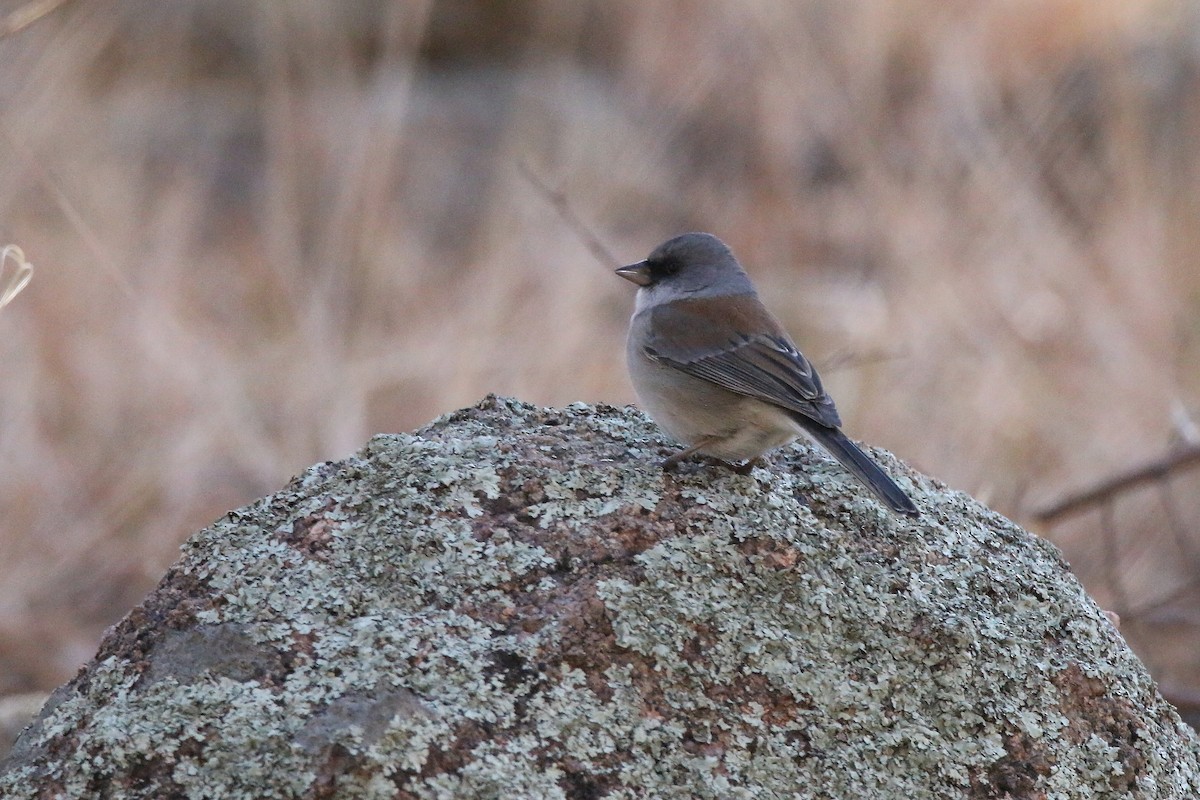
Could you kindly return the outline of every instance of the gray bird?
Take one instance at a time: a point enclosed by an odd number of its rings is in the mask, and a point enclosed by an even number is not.
[[[839,415],[814,368],[758,298],[755,288],[729,248],[717,237],[704,233],[688,233],[663,242],[643,261],[620,268],[615,273],[639,286],[627,342],[627,362],[633,386],[648,415],[687,448],[664,461],[667,468],[696,453],[731,462],[751,460],[804,434],[817,442],[893,510],[910,516],[920,513],[912,501],[880,467],[841,432]]]

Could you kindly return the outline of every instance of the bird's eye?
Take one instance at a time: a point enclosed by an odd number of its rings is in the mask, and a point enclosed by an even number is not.
[[[679,272],[680,266],[679,262],[674,259],[664,259],[653,263],[652,268],[653,273],[659,277],[666,277],[674,275]]]

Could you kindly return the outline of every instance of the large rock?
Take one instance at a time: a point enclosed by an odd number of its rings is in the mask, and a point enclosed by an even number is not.
[[[638,411],[578,405],[557,411],[491,398],[409,435],[378,436],[353,459],[314,466],[279,493],[229,515],[195,536],[157,589],[106,636],[95,659],[54,695],[11,753],[0,786],[3,797],[639,798],[643,797],[984,798],[1193,798],[1200,794],[1197,742],[1050,544],[876,450],[924,510],[916,522],[889,513],[819,452],[797,445],[746,476],[706,463],[666,475],[656,466],[668,445]]]

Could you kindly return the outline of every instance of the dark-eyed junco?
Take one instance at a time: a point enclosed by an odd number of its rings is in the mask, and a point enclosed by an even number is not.
[[[758,298],[753,285],[727,246],[714,235],[690,232],[662,243],[643,261],[617,269],[617,274],[639,286],[627,347],[628,366],[635,391],[650,416],[687,448],[663,462],[668,467],[697,452],[728,462],[751,460],[804,434],[821,445],[893,510],[910,516],[919,513],[912,501],[880,467],[841,432],[839,415],[813,367]]]

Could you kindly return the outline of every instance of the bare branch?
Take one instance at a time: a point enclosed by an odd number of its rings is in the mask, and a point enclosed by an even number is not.
[[[520,172],[547,201],[567,224],[580,238],[594,256],[605,265],[615,269],[622,266],[622,262],[608,249],[590,227],[575,214],[565,193],[552,188],[539,178],[527,164],[523,162],[517,166]]]
[[[1138,486],[1167,478],[1175,471],[1200,463],[1200,445],[1180,450],[1156,461],[1106,479],[1091,488],[1072,494],[1048,506],[1034,512],[1034,518],[1043,523],[1052,523],[1066,516],[1086,510],[1098,504],[1110,502],[1115,496]]]

